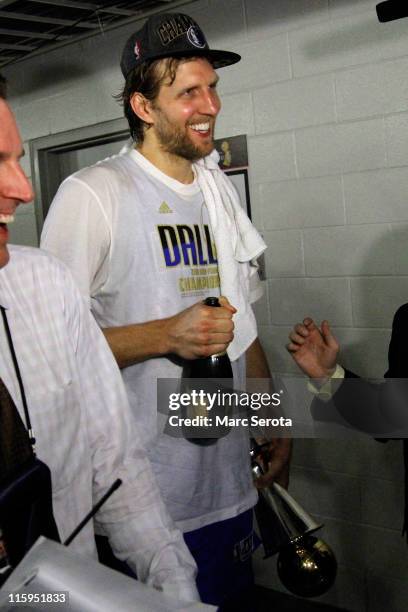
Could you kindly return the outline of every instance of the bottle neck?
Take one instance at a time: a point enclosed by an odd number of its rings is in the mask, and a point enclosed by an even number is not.
[[[211,297],[207,297],[204,301],[204,304],[208,306],[216,307],[220,307],[220,305],[218,297],[217,297],[209,296]]]

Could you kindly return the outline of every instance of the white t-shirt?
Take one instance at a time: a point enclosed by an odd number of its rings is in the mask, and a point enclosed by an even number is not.
[[[90,301],[92,311],[101,328],[139,323],[171,316],[210,295],[219,295],[219,282],[215,247],[202,194],[196,182],[185,185],[165,175],[135,150],[123,155],[115,156],[74,174],[62,183],[45,222],[41,246],[64,260],[72,270],[82,292]],[[210,523],[232,517],[249,508],[257,501],[250,473],[248,433],[236,429],[210,447],[199,447],[185,440],[162,434],[157,427],[156,382],[158,378],[180,378],[182,368],[169,357],[150,359],[121,370],[135,419],[139,427],[163,496],[172,517],[185,532]],[[233,363],[235,383],[241,386],[245,376],[245,356]]]

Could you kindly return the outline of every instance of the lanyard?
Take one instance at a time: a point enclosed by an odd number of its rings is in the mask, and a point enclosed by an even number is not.
[[[35,455],[35,439],[32,427],[29,413],[26,398],[24,387],[15,351],[9,326],[6,313],[6,309],[2,306],[0,306],[1,314],[10,352],[12,359],[20,391],[24,412],[29,438],[29,440]]]

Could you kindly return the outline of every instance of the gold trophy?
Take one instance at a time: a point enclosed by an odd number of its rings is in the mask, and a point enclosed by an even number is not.
[[[270,487],[265,487],[258,490],[259,499],[255,509],[255,513],[265,553],[265,558],[279,553],[277,564],[278,574],[283,585],[290,591],[296,595],[304,597],[314,597],[324,594],[334,583],[337,572],[337,563],[334,553],[326,543],[312,534],[323,526],[315,521],[293,498],[286,490],[277,483],[273,483]],[[250,453],[254,481],[264,473],[262,464],[265,459],[265,446],[254,443]]]

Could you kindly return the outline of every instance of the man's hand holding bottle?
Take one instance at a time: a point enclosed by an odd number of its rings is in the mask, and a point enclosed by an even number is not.
[[[175,354],[185,359],[197,359],[207,357],[214,354],[225,352],[233,337],[234,324],[232,318],[236,310],[225,297],[219,297],[220,307],[215,308],[206,305],[202,302],[197,303],[166,320],[166,327],[168,347],[167,352]]]

